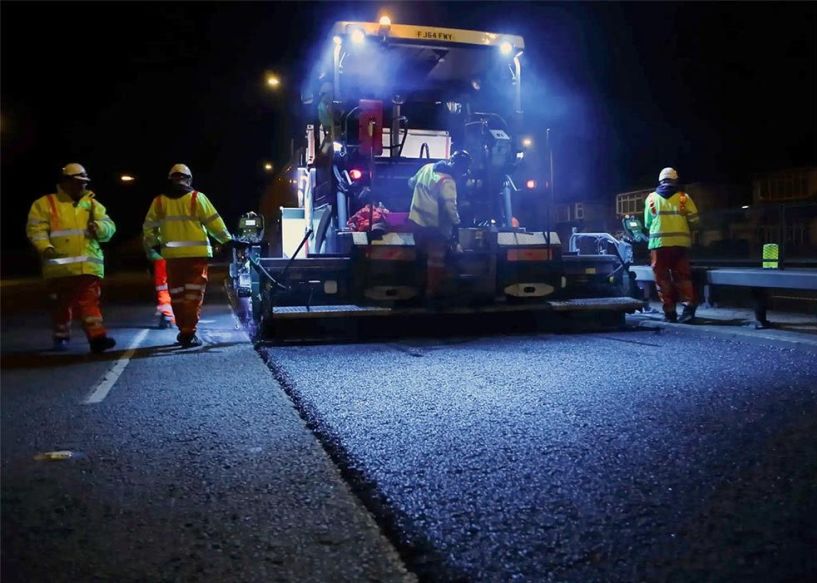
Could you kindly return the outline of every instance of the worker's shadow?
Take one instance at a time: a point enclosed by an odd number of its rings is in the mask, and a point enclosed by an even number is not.
[[[705,317],[697,316],[694,321],[694,325],[703,325],[723,327],[744,327],[754,322],[743,318],[721,319],[710,319]]]
[[[244,344],[252,346],[252,342],[246,341],[203,343],[203,346],[184,348],[175,343],[145,348],[141,348],[137,350],[133,358],[137,358],[136,354],[143,352],[145,353],[138,358],[162,357],[187,354],[196,355],[211,352],[217,352],[221,349]]]
[[[7,352],[0,355],[0,369],[5,370],[38,369],[49,369],[95,362],[112,362],[118,360],[131,350],[126,348],[97,354],[74,351],[68,352],[56,352],[52,350]],[[251,345],[250,341],[235,341],[231,342],[222,342],[206,343],[199,347],[193,348],[183,348],[177,344],[171,344],[136,348],[130,356],[130,360],[191,354],[191,356],[215,351],[243,344]]]

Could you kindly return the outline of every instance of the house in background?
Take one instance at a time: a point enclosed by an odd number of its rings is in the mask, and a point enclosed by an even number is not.
[[[697,182],[683,185],[683,189],[694,201],[700,212],[711,210],[719,210],[737,207],[748,201],[744,189],[737,185],[724,183]],[[655,190],[655,186],[649,188],[620,193],[615,195],[615,211],[616,217],[619,221],[627,215],[635,215],[643,219],[645,198]]]
[[[817,166],[787,169],[755,175],[752,180],[752,212],[757,215],[772,215],[776,220],[755,221],[756,237],[758,243],[777,243],[785,245],[788,256],[817,257]]]
[[[610,203],[595,201],[582,201],[580,202],[572,202],[554,203],[553,210],[552,223],[563,244],[565,246],[574,227],[581,232],[608,232],[613,233],[620,228],[620,221],[617,227],[612,215],[612,207]]]
[[[752,182],[752,199],[754,204],[817,201],[817,167],[803,167],[783,170],[769,173],[754,175]]]

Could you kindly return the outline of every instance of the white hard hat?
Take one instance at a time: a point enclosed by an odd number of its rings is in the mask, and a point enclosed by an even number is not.
[[[659,183],[665,180],[678,181],[678,174],[676,170],[671,167],[666,167],[660,172],[659,177]]]
[[[168,178],[171,178],[173,174],[182,174],[188,177],[192,178],[192,173],[188,166],[184,164],[174,164],[171,168],[168,174]]]
[[[84,182],[91,182],[84,167],[77,163],[70,163],[62,168],[62,176],[68,178],[72,178]]]

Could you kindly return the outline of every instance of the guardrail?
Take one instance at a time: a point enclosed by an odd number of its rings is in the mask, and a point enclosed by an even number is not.
[[[769,299],[769,290],[776,289],[811,291],[817,292],[817,268],[772,269],[728,267],[709,267],[693,264],[693,282],[702,293],[703,305],[707,307],[715,307],[712,298],[712,286],[723,286],[742,287],[750,289],[755,303],[755,316],[759,329],[771,326],[767,318]],[[655,280],[652,268],[646,265],[630,266],[630,270],[636,275],[636,281],[643,295],[642,299],[647,301],[652,294]]]

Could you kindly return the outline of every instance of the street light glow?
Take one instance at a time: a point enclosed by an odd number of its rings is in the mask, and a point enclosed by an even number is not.
[[[532,190],[536,188],[536,182],[534,179],[530,179],[526,181],[526,187],[530,190]]]
[[[273,169],[273,165],[270,163],[265,163],[264,165],[264,169],[267,171],[271,171]]]
[[[274,88],[275,88],[279,87],[281,83],[280,78],[275,75],[268,75],[266,81],[268,86]]]
[[[522,145],[526,148],[528,148],[532,146],[533,142],[531,138],[529,137],[525,137],[522,141]]]
[[[124,174],[126,175],[120,175],[120,180],[123,182],[131,182],[135,180],[135,179],[133,176]]]

